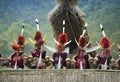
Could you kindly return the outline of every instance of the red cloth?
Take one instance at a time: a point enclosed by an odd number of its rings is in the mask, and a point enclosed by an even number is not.
[[[105,57],[101,58],[99,65],[100,64],[104,64],[106,60],[106,58]]]
[[[81,55],[77,55],[77,59],[76,66],[79,67],[80,67],[80,61],[82,61],[82,66],[85,67],[86,67],[87,63],[86,65],[85,57],[87,55],[84,53],[80,56]]]
[[[110,54],[110,49],[105,49],[104,51],[103,49],[103,54],[107,56],[111,55]]]
[[[99,64],[104,64],[106,60],[106,57],[105,56],[109,57],[107,56],[109,55],[105,55],[102,53],[99,54],[100,60]]]
[[[39,58],[41,52],[39,50],[35,49],[30,51],[32,52],[31,53],[33,57],[35,57]]]
[[[44,59],[46,55],[46,51],[44,50],[33,49],[32,51],[31,49],[31,53],[33,57],[35,57],[39,58],[39,57],[42,52],[42,58]]]
[[[62,66],[65,66],[66,68],[66,62],[65,61],[67,57],[67,53],[63,52],[55,52],[53,55],[54,63],[55,64],[53,65],[58,64],[59,58],[60,55],[61,57],[61,62]]]
[[[12,55],[11,66],[13,69],[15,65],[15,63],[17,60],[17,64],[18,68],[24,68],[22,56],[23,52],[16,52]]]

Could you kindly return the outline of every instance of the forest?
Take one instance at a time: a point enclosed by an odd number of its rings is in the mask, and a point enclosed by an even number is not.
[[[29,37],[33,38],[36,31],[36,28],[35,19],[38,18],[40,22],[39,25],[40,25],[40,29],[41,31],[43,36],[45,35],[47,36],[46,40],[46,44],[47,44],[50,46],[54,47],[53,38],[52,32],[49,24],[47,18],[48,13],[56,6],[56,4],[54,0],[0,0],[0,42],[4,43],[2,44],[4,45],[0,47],[0,51],[6,59],[13,51],[11,47],[9,46],[13,43],[13,39],[17,39],[17,37],[21,30],[23,22],[25,25],[25,30],[24,34],[26,38],[26,40],[28,40],[27,38]],[[96,41],[100,41],[102,34],[99,28],[99,24],[103,24],[106,34],[110,39],[111,43],[115,42],[117,44],[120,44],[120,5],[120,1],[118,0],[80,0],[80,1],[78,4],[79,8],[85,13],[85,22],[89,23],[88,24],[88,33],[90,37],[90,41],[94,44],[92,45],[98,45],[94,42]],[[111,55],[115,57],[116,58],[118,57],[119,53],[116,45],[111,49]],[[30,43],[28,43],[25,48],[25,53],[29,54],[29,51],[34,48],[34,45]]]

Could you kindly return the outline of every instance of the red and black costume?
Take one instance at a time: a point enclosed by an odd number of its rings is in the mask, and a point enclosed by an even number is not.
[[[42,48],[44,47],[42,47],[45,41],[45,37],[43,38],[42,39],[42,34],[39,29],[39,22],[37,18],[36,21],[37,30],[34,36],[34,40],[30,39],[29,40],[34,44],[35,48],[32,50],[30,52],[33,58],[32,64],[31,67],[33,69],[40,68],[40,65],[41,67],[44,62],[42,61],[45,60],[46,52],[47,51]]]
[[[80,61],[82,61],[82,67],[85,69],[89,69],[90,68],[89,61],[88,62],[89,57],[86,53],[85,51],[86,47],[86,38],[84,36],[80,36],[78,44],[78,48],[75,53],[76,55],[73,57],[76,61],[75,67],[79,69],[80,67]]]
[[[62,64],[61,68],[63,68],[63,66],[66,67],[66,62],[65,61],[68,56],[67,53],[63,52],[55,52],[53,55],[54,62],[54,66],[57,66],[59,60],[59,56],[61,56],[61,64]]]
[[[25,37],[22,35],[20,35],[18,36],[18,40],[17,44],[12,44],[11,47],[13,48],[14,52],[10,55],[11,61],[11,67],[14,68],[16,61],[17,63],[17,68],[22,68],[23,70],[24,66],[23,62],[24,64],[23,60],[24,62],[23,57],[24,52],[23,52],[25,40]]]
[[[66,67],[66,58],[68,57],[68,53],[64,52],[65,48],[65,44],[68,42],[68,38],[66,33],[61,33],[63,34],[59,34],[58,39],[56,46],[56,49],[57,51],[53,53],[53,56],[55,69],[57,69],[59,60],[60,58],[61,68]],[[58,67],[58,69],[59,69],[59,68]]]
[[[100,68],[105,69],[100,66],[105,65],[106,61],[107,63],[107,69],[109,69],[110,59],[111,61],[112,57],[110,53],[110,47],[111,47],[109,38],[105,35],[104,29],[101,24],[101,29],[103,36],[101,39],[100,44],[98,44],[102,50],[101,51],[99,54],[97,54],[95,58],[97,58],[98,62],[97,61],[98,67],[98,68],[102,69]]]
[[[109,54],[105,54],[110,51],[108,50],[110,49],[106,50],[108,49],[104,50],[100,53],[95,56],[98,58],[98,63],[97,61],[98,65],[100,65],[98,64],[104,65],[107,59],[107,65],[111,64],[110,63],[110,59],[111,61],[112,57],[109,52]],[[107,51],[107,52],[106,53],[106,51]]]
[[[85,52],[81,53],[80,54],[81,50],[74,58],[76,61],[75,67],[78,68],[80,68],[80,61],[82,61],[82,64],[83,68],[87,69],[91,68],[90,67],[88,59],[89,57]]]
[[[45,59],[46,53],[46,51],[40,47],[43,45],[44,41],[42,38],[42,35],[40,31],[37,31],[34,37],[35,43],[35,49],[34,49],[30,51],[33,58],[35,57],[39,58],[40,55],[42,55],[42,58]]]
[[[18,35],[18,38],[16,42],[15,40],[15,43],[11,45],[11,46],[14,51],[9,57],[10,60],[11,68],[14,68],[15,66],[15,64],[17,68],[15,69],[20,68],[22,68],[23,70],[24,66],[24,62],[23,57],[24,53],[23,49],[24,51],[25,41],[25,36],[23,34],[24,28],[24,24],[22,30],[22,31],[20,35]]]
[[[23,55],[24,52],[22,52],[16,51],[18,52],[14,52],[11,56],[11,66],[13,69],[17,60],[17,66],[18,68],[22,68],[23,69],[24,68],[22,55]]]
[[[45,59],[46,53],[46,51],[44,50],[35,49],[31,50],[32,57],[34,58],[35,57],[39,58],[39,57],[41,54],[42,52],[42,58]]]

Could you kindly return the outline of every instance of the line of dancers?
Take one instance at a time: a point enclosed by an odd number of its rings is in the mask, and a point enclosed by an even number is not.
[[[75,38],[76,43],[77,45],[77,49],[72,53],[74,54],[73,57],[70,56],[69,51],[69,47],[66,46],[73,40],[68,41],[68,37],[66,32],[65,34],[65,20],[63,20],[63,31],[62,33],[58,35],[58,39],[56,41],[55,37],[53,40],[55,43],[55,48],[50,47],[49,45],[45,45],[44,43],[45,43],[46,36],[42,37],[42,34],[39,28],[39,22],[37,18],[36,20],[36,24],[37,30],[35,34],[33,39],[29,37],[28,39],[33,45],[34,43],[35,48],[29,51],[32,54],[28,55],[24,52],[24,48],[28,42],[28,41],[25,40],[24,31],[24,26],[23,24],[21,32],[18,36],[17,40],[16,41],[15,39],[13,44],[11,44],[11,48],[12,48],[14,52],[12,54],[11,53],[7,59],[2,58],[2,54],[0,54],[0,66],[7,66],[7,67],[15,70],[18,69],[25,69],[26,66],[29,69],[103,69],[101,70],[114,69],[119,70],[120,68],[120,57],[116,60],[111,56],[110,49],[116,43],[112,43],[111,45],[109,38],[106,35],[104,31],[104,29],[102,25],[100,25],[101,33],[102,31],[103,36],[101,39],[100,43],[98,42],[96,42],[97,44],[98,45],[90,48],[87,47],[90,45],[90,42],[87,42],[86,39],[85,35],[87,27],[87,22],[84,26],[83,32],[80,36],[78,40]],[[101,51],[94,56],[96,57],[93,57],[90,53],[95,51],[99,49],[101,49]],[[51,55],[47,55],[47,53],[46,49],[50,50],[51,51]],[[118,43],[118,51],[120,51],[120,46]],[[1,43],[0,43],[1,46],[3,44]]]

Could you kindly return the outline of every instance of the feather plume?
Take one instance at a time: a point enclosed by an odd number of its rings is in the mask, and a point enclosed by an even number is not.
[[[64,34],[60,34],[58,37],[58,42],[62,44],[66,43],[67,41],[68,43],[68,38],[66,33],[62,33]]]
[[[25,37],[22,35],[18,35],[18,39],[17,44],[22,45],[24,45],[25,41]]]
[[[101,40],[101,44],[102,48],[109,48],[110,46],[110,42],[108,37],[103,37]]]
[[[38,40],[42,38],[42,35],[40,31],[37,31],[34,37],[34,40],[38,41]]]
[[[84,37],[80,37],[79,40],[79,46],[83,47],[82,48],[86,46],[86,38]]]

